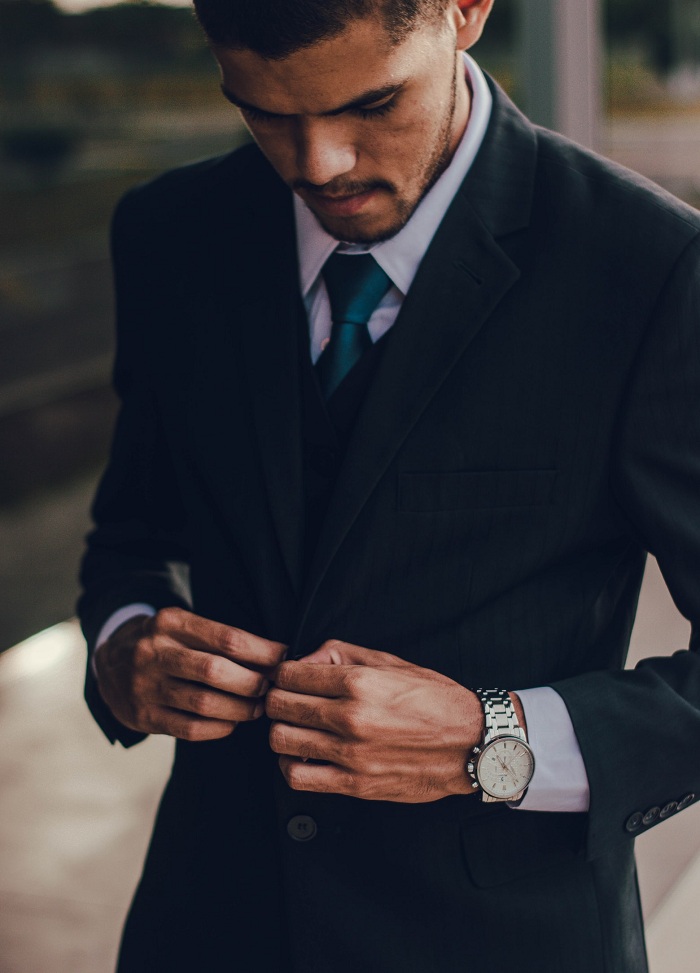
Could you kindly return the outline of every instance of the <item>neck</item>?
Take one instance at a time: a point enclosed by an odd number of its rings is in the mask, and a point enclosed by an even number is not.
[[[455,72],[455,82],[456,88],[455,107],[449,151],[450,162],[463,137],[470,119],[473,97],[470,78],[465,66],[462,54],[458,51]]]

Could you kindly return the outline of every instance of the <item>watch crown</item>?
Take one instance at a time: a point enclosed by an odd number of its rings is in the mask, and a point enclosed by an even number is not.
[[[473,749],[473,754],[477,755],[478,754],[482,751],[481,750],[479,746],[475,746]]]
[[[467,767],[468,773],[472,774],[475,772],[475,768],[474,763],[470,761],[469,763],[468,761]]]

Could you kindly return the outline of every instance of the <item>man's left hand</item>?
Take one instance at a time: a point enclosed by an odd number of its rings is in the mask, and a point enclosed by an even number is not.
[[[363,799],[424,804],[450,795],[473,793],[465,766],[468,755],[483,737],[483,709],[475,694],[442,674],[412,664],[392,655],[332,640],[304,660],[283,662],[276,670],[274,685],[266,696],[266,712],[273,721],[270,733],[271,748],[280,755],[280,766],[289,786],[297,790],[343,794]]]

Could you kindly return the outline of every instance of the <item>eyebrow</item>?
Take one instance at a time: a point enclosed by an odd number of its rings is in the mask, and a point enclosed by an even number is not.
[[[337,116],[347,111],[380,101],[396,93],[406,85],[407,78],[366,92],[336,108],[320,113],[322,117]],[[243,110],[248,110],[255,114],[267,115],[271,117],[285,117],[278,113],[268,112],[237,97],[221,83],[220,88],[223,95],[230,103]],[[286,117],[294,117],[293,115],[287,115]]]

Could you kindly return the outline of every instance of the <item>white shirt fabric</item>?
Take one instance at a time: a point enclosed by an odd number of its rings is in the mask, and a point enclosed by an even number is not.
[[[481,147],[491,116],[493,99],[484,75],[474,60],[465,54],[465,72],[473,96],[467,128],[450,164],[422,200],[406,225],[393,238],[374,245],[340,243],[323,229],[312,212],[298,196],[293,197],[299,265],[299,282],[309,321],[311,358],[316,363],[331,333],[331,308],[321,271],[328,257],[336,250],[349,254],[370,252],[392,281],[392,286],[367,322],[370,335],[375,342],[392,327],[429,245],[452,201]],[[535,772],[524,800],[518,805],[518,809],[552,812],[586,812],[589,806],[589,785],[579,746],[568,711],[561,696],[549,687],[518,691],[525,715],[529,741],[535,755]],[[99,633],[97,645],[102,644],[119,627],[134,616],[155,614],[151,605],[133,604],[120,609],[109,618]]]

